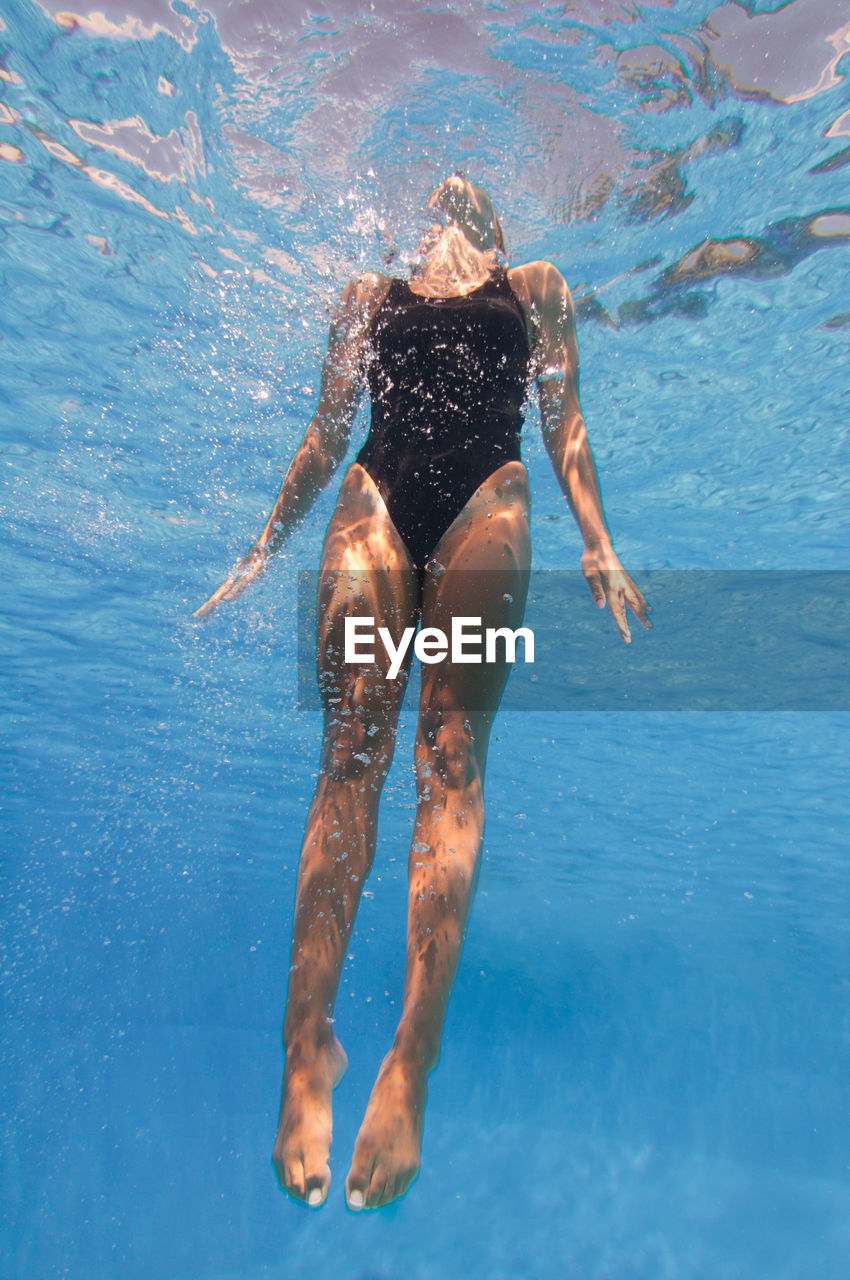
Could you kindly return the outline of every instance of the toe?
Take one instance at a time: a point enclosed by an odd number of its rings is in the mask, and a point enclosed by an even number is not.
[[[345,1192],[348,1206],[356,1211],[366,1207],[371,1207],[369,1200],[369,1190],[373,1172],[374,1162],[374,1155],[371,1151],[367,1154],[359,1153],[355,1150],[354,1156],[346,1182]]]
[[[304,1200],[306,1196],[306,1189],[303,1164],[300,1160],[296,1161],[287,1162],[285,1173],[285,1187],[289,1194],[300,1200]]]
[[[356,1212],[368,1207],[372,1207],[369,1198],[369,1191],[372,1169],[371,1162],[365,1170],[353,1166],[346,1181],[345,1193],[348,1207]]]
[[[388,1178],[384,1189],[384,1198],[383,1203],[389,1204],[403,1194],[403,1179],[398,1177]]]
[[[305,1184],[305,1199],[308,1205],[315,1208],[321,1207],[327,1198],[330,1186],[330,1172],[328,1168],[320,1173],[307,1178]]]
[[[306,1203],[312,1208],[318,1208],[322,1206],[327,1198],[328,1188],[324,1186],[314,1185],[308,1192],[306,1199]]]
[[[364,1206],[364,1198],[362,1190],[358,1188],[346,1188],[346,1202],[349,1209],[355,1212],[359,1212],[363,1210]]]
[[[390,1180],[383,1169],[376,1168],[371,1177],[366,1197],[366,1204],[368,1208],[378,1208],[383,1206],[387,1201],[386,1193],[388,1184]]]
[[[419,1169],[405,1169],[400,1172],[388,1175],[380,1195],[380,1205],[387,1205],[402,1197],[406,1194],[416,1177]]]
[[[418,1166],[407,1170],[397,1177],[393,1193],[393,1198],[399,1198],[405,1195],[418,1175],[419,1170]]]

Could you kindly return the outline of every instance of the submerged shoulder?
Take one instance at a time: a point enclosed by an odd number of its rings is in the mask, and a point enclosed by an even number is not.
[[[533,355],[539,369],[547,367],[551,362],[554,353],[572,347],[575,342],[575,315],[572,297],[561,272],[550,262],[542,260],[526,264],[509,273],[510,283],[526,313],[533,335]]]
[[[368,311],[379,305],[386,295],[392,282],[392,278],[381,273],[373,272],[368,272],[350,280],[343,288],[340,301],[344,308],[358,308]]]
[[[564,277],[554,264],[545,260],[536,260],[509,270],[508,277],[511,285],[520,300],[541,315],[556,313],[572,313],[572,299]]]
[[[388,292],[392,282],[391,278],[380,273],[365,273],[350,280],[344,285],[333,309],[332,324],[337,331],[353,337],[357,334],[362,335],[376,314]]]

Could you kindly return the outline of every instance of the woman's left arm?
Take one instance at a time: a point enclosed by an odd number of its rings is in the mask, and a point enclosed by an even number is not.
[[[628,644],[631,638],[626,615],[626,604],[645,627],[650,627],[647,601],[622,566],[616,554],[605,518],[598,476],[579,400],[579,360],[572,298],[560,272],[549,262],[536,262],[522,269],[536,331],[533,358],[540,405],[543,437],[553,468],[584,539],[581,567],[596,605],[601,608],[609,605],[622,639]]]

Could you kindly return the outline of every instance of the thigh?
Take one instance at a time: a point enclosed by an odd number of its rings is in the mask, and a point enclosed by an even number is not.
[[[527,474],[521,463],[510,461],[493,474],[478,489],[440,540],[425,575],[422,612],[422,628],[434,626],[450,636],[453,617],[480,618],[480,628],[519,628],[522,623],[528,587],[531,551],[529,521],[530,501]],[[452,663],[449,659],[423,668],[420,719],[432,720],[453,712],[465,713],[483,767],[489,733],[510,669],[504,644],[498,644],[496,661],[476,663]]]
[[[406,628],[415,627],[418,614],[418,581],[405,546],[394,527],[375,484],[364,469],[355,463],[347,472],[334,513],[325,536],[319,576],[317,645],[319,684],[327,724],[353,712],[373,725],[395,723],[404,693],[412,645],[398,677],[388,680],[389,658],[376,633],[379,627],[387,628],[397,646]],[[361,646],[374,652],[375,662],[345,662],[346,618],[372,619],[377,643]]]

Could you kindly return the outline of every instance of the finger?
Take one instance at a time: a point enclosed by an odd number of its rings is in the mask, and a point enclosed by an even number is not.
[[[195,619],[202,622],[206,621],[215,610],[219,603],[221,598],[219,592],[217,592],[207,600],[192,616]]]
[[[624,596],[624,591],[610,590],[608,596],[608,603],[622,639],[628,644],[632,641],[626,615]]]
[[[634,613],[645,628],[650,629],[652,625],[647,613],[651,611],[651,607],[637,588],[626,592],[626,601]]]
[[[231,575],[192,616],[200,621],[204,621],[216,608],[223,601],[230,600],[240,593],[241,588],[234,592],[233,587],[237,584],[237,580]]]
[[[231,573],[216,594],[225,600],[233,600],[239,597],[265,570],[265,565],[261,562],[254,562],[237,568],[235,572]]]
[[[651,608],[643,594],[640,590],[634,583],[630,581],[628,589],[638,603],[643,612],[650,612]]]
[[[217,590],[211,598],[212,603],[217,604],[223,601],[230,601],[236,599],[244,590],[247,584],[247,580],[230,575],[225,581]]]
[[[600,575],[598,571],[591,571],[585,574],[586,580],[596,606],[600,608],[605,608],[606,604],[606,598]]]

